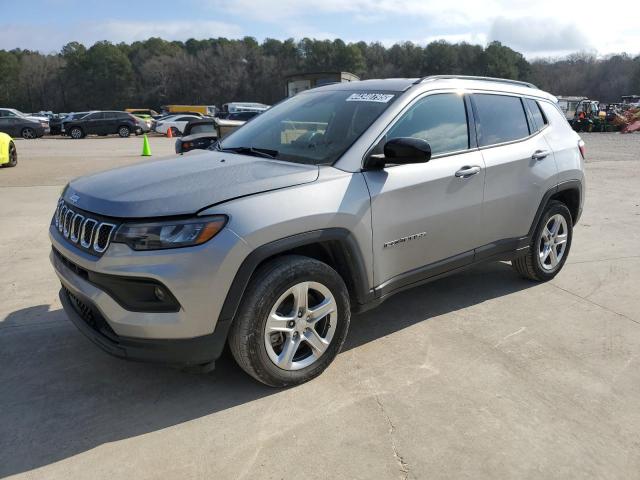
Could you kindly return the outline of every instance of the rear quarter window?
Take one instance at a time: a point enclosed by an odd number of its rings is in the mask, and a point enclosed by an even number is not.
[[[530,133],[524,108],[521,99],[513,96],[486,94],[474,94],[473,99],[475,104],[477,117],[476,121],[479,145],[486,146],[519,140],[528,137]]]
[[[548,122],[537,101],[530,99],[525,99],[525,102],[531,115],[533,122],[531,130],[536,131],[542,130],[548,123]]]

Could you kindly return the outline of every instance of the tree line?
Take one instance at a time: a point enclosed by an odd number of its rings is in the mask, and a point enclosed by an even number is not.
[[[640,58],[622,54],[600,58],[587,54],[576,54],[560,59],[543,59],[530,62],[521,54],[496,41],[485,46],[437,41],[424,46],[406,42],[387,47],[379,43],[346,43],[341,40],[285,40],[267,39],[260,43],[252,37],[235,40],[221,38],[200,40],[170,41],[154,38],[129,44],[100,41],[88,48],[77,42],[68,43],[57,53],[47,54],[26,50],[0,50],[0,106],[17,108],[24,111],[82,111],[90,109],[121,109],[126,107],[155,108],[170,103],[219,105],[232,101],[256,101],[272,104],[285,97],[285,77],[290,74],[326,71],[349,71],[363,78],[414,77],[442,74],[482,75],[529,81],[557,95],[581,95],[607,102],[618,101],[621,94],[640,94]]]

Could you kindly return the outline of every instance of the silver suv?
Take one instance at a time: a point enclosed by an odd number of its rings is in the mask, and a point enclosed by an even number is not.
[[[69,317],[84,334],[109,353],[123,358],[205,367],[211,366],[227,344],[242,369],[271,387],[298,384],[319,375],[339,353],[347,334],[351,313],[369,309],[398,292],[485,261],[511,261],[517,273],[534,281],[549,281],[562,269],[571,248],[572,230],[580,216],[584,199],[583,143],[567,122],[552,96],[527,83],[487,78],[438,76],[419,79],[372,80],[330,85],[304,92],[269,109],[217,144],[214,150],[193,152],[182,157],[135,165],[74,180],[65,188],[50,227],[51,260],[63,286],[59,296]]]

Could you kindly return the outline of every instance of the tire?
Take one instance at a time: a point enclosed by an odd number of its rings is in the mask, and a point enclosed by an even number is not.
[[[29,127],[24,127],[21,132],[21,136],[25,139],[33,139],[37,138],[37,135],[34,129]]]
[[[339,353],[347,335],[350,319],[350,308],[349,295],[344,282],[338,273],[326,264],[307,257],[290,255],[277,258],[260,267],[250,281],[229,334],[229,347],[236,361],[243,370],[257,380],[271,387],[283,387],[301,384],[310,380],[322,373]],[[297,302],[296,298],[306,298],[308,310],[303,302]],[[314,316],[313,312],[320,306],[324,308]],[[312,340],[316,347],[312,348]]]
[[[84,133],[82,129],[79,127],[73,127],[69,132],[69,136],[73,139],[78,140],[76,139],[81,139],[84,137]]]
[[[17,165],[18,157],[17,150],[14,143],[10,142],[8,147],[9,159],[8,163],[5,164],[1,166],[7,168],[11,167],[15,167]]]
[[[131,129],[127,126],[120,126],[118,129],[118,135],[122,138],[127,138],[129,137],[131,133]]]
[[[523,277],[533,281],[542,282],[551,280],[559,273],[566,261],[570,250],[573,230],[571,213],[564,203],[557,201],[551,201],[539,221],[526,254],[513,260],[511,266]]]

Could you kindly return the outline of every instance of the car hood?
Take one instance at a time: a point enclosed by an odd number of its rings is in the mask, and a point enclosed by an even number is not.
[[[195,151],[187,155],[116,169],[72,180],[64,192],[63,197],[68,204],[99,215],[124,218],[142,218],[193,214],[207,207],[240,197],[312,182],[318,178],[319,167],[297,164],[223,152],[205,151]]]

